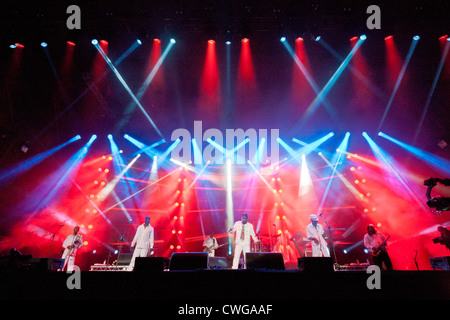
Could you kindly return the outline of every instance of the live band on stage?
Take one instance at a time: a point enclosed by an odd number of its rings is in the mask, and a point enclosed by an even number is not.
[[[272,242],[273,238],[279,237],[280,233],[274,236],[270,235],[264,239],[261,235],[256,234],[252,223],[248,222],[248,213],[242,213],[240,221],[236,221],[226,232],[229,237],[234,236],[234,248],[228,243],[219,243],[213,232],[210,232],[209,236],[204,239],[202,251],[212,261],[219,264],[221,268],[236,269],[247,268],[246,256],[250,253],[274,253]],[[334,270],[347,270],[347,266],[338,264],[334,247],[334,230],[329,226],[322,213],[309,215],[310,222],[306,227],[306,233],[298,232],[288,240],[293,242],[301,258],[311,257],[316,258],[323,257],[334,262]],[[117,260],[109,265],[109,258],[102,264],[94,264],[90,269],[91,271],[121,270],[134,271],[136,258],[155,257],[155,248],[154,229],[150,222],[150,216],[146,216],[143,224],[139,225],[130,246],[133,251],[131,255],[124,255],[129,258],[120,262],[123,245],[123,234],[120,240]],[[379,233],[373,225],[369,224],[362,241],[365,248],[371,253],[371,263],[378,266],[382,270],[390,271],[394,269],[387,247],[391,235]],[[73,234],[68,235],[63,244],[63,252],[61,257],[64,264],[59,270],[73,270],[78,249],[83,246],[83,239],[79,233],[79,226],[73,228]],[[433,212],[447,211],[450,199],[443,197],[431,197],[431,191],[439,183],[450,187],[450,179],[431,178],[424,181],[424,185],[427,186],[427,204]],[[443,226],[439,226],[437,230],[441,235],[433,239],[433,243],[444,245],[450,252],[450,231]],[[429,258],[433,269],[437,268],[450,270],[450,257],[445,257]],[[225,245],[229,245],[229,253],[233,253],[232,259],[220,259],[215,256],[215,251]],[[356,267],[367,268],[370,262],[366,262]],[[282,253],[278,252],[278,259],[283,259]],[[306,252],[306,247],[310,248],[309,256]],[[261,243],[268,238],[269,244]],[[319,221],[320,216],[326,228]]]
[[[305,229],[306,233],[298,232],[289,239],[295,246],[301,259],[309,257],[316,258],[323,257],[333,261],[334,270],[366,270],[370,264],[377,265],[382,270],[394,270],[387,248],[390,235],[378,232],[372,224],[367,226],[367,232],[362,239],[366,252],[370,252],[370,260],[356,265],[338,265],[333,240],[334,231],[328,225],[322,214],[316,215],[312,213],[309,217],[310,222]],[[273,244],[281,234],[263,236],[256,234],[252,223],[248,222],[248,215],[243,213],[240,221],[235,222],[233,226],[229,228],[225,234],[221,234],[218,238],[213,231],[205,238],[202,244],[202,250],[195,252],[198,254],[203,253],[209,260],[207,268],[212,269],[216,268],[225,269],[247,269],[246,255],[253,253],[268,254],[277,252],[282,260],[282,253],[273,248]],[[155,250],[154,227],[150,225],[150,217],[147,216],[143,224],[139,225],[131,243],[114,243],[120,247],[118,258],[110,264],[108,259],[102,264],[95,264],[91,266],[90,271],[133,271],[137,258],[157,257]],[[65,256],[71,258],[63,265],[68,271],[73,266],[77,249],[82,246],[82,237],[77,234],[78,230],[74,230],[74,234],[68,236],[65,242]],[[439,243],[450,249],[450,231],[440,225],[438,229],[442,236],[433,239],[433,243]],[[216,256],[217,250],[225,246],[229,254],[224,257]],[[131,253],[120,253],[124,245],[129,245]],[[220,243],[218,239],[231,239],[233,236],[233,241],[226,241]],[[326,228],[318,221],[320,216],[323,220]],[[69,241],[79,240],[74,244],[68,245]],[[164,269],[170,269],[166,263]]]

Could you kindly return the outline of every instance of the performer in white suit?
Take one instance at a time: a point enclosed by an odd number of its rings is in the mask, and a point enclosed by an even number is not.
[[[64,265],[62,269],[63,270],[67,268],[67,271],[73,271],[75,263],[75,259],[77,252],[77,250],[83,246],[83,240],[82,236],[78,234],[80,228],[76,225],[73,230],[73,234],[68,235],[62,245],[65,250],[63,251],[62,259],[64,259]]]
[[[137,230],[133,240],[132,239],[131,247],[135,247],[131,261],[130,260],[129,270],[133,270],[135,262],[136,257],[147,257],[149,253],[153,248],[154,244],[154,228],[150,224],[150,218],[148,215],[145,219],[144,224],[140,225]]]
[[[307,238],[312,241],[312,251],[313,257],[330,257],[330,252],[328,248],[327,243],[323,236],[324,232],[323,226],[318,223],[318,218],[315,214],[311,214],[309,218],[310,218],[311,222],[306,228],[307,234]]]
[[[251,237],[257,244],[260,240],[257,238],[252,224],[248,222],[248,215],[245,213],[242,214],[241,221],[236,222],[233,227],[228,230],[228,233],[235,233],[235,249],[233,262],[232,269],[237,269],[239,264],[239,260],[242,252],[244,255],[244,264],[245,262],[245,253],[250,252],[250,245]]]

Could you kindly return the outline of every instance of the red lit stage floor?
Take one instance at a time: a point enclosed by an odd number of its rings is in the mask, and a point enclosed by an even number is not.
[[[79,278],[80,289],[69,289],[67,283],[73,281],[72,274],[61,272],[26,270],[16,270],[0,273],[1,299],[56,299],[73,300],[134,299],[158,301],[218,301],[241,300],[282,302],[300,300],[323,299],[398,299],[450,299],[450,272],[442,270],[428,271],[402,271],[382,272],[380,278],[380,289],[369,289],[367,283],[371,274],[361,271],[341,271],[323,272],[288,270],[273,271],[265,270],[210,270],[144,272],[140,271],[117,271],[113,272],[97,271],[80,271]]]

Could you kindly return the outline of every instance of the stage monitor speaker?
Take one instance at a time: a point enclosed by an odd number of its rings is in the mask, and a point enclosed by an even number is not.
[[[62,269],[64,265],[64,259],[52,258],[32,258],[27,261],[27,262],[32,270],[45,271],[57,271]]]
[[[159,272],[163,271],[168,268],[168,263],[169,259],[164,257],[136,257],[135,261],[135,265],[133,271],[140,272]]]
[[[263,253],[248,252],[246,255],[246,269],[254,269],[285,270],[285,267],[283,258],[282,253]]]
[[[170,262],[169,268],[172,272],[172,270],[199,270],[208,268],[208,259],[209,257],[207,252],[197,252],[195,253],[173,253],[171,257]]]
[[[300,271],[313,272],[333,272],[334,270],[333,263],[333,259],[330,257],[305,257],[301,258],[298,258],[298,267]]]
[[[134,253],[120,253],[117,260],[117,265],[120,266],[129,265],[131,261],[133,254]]]
[[[210,257],[208,258],[209,262],[209,268],[212,269],[223,269],[228,268],[228,262],[226,257]]]

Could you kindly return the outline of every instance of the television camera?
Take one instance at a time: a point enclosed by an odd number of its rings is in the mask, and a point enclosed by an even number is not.
[[[428,206],[433,214],[440,214],[444,211],[448,211],[450,207],[450,197],[431,197],[431,191],[433,187],[440,183],[446,186],[450,186],[450,179],[431,178],[424,181],[424,185],[428,187],[426,194],[428,201],[426,202]]]

